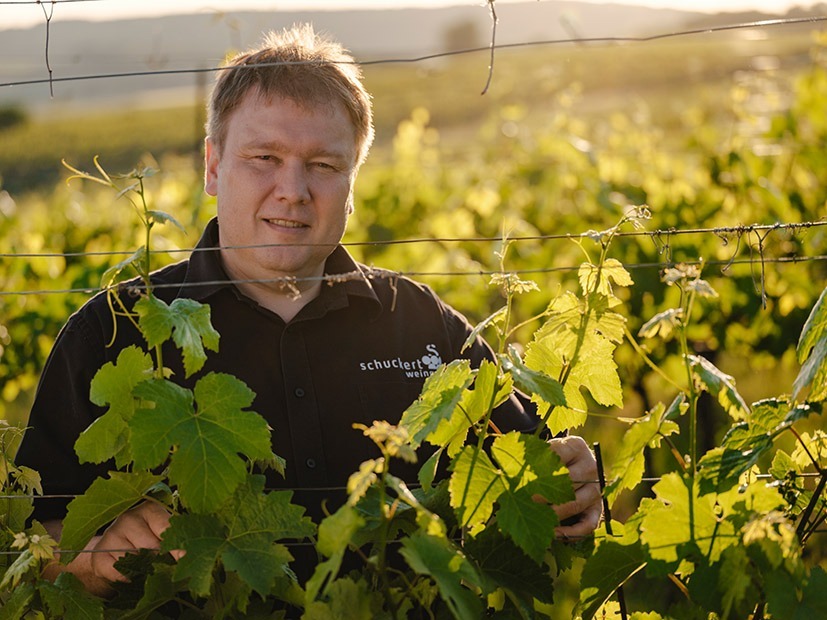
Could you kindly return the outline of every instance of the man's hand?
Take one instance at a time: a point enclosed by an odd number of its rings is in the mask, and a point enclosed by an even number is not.
[[[111,582],[127,580],[114,566],[115,562],[129,551],[141,549],[159,549],[161,533],[169,526],[170,515],[162,506],[154,502],[147,501],[126,512],[113,522],[101,536],[93,537],[82,552],[71,562],[64,566],[56,563],[48,566],[43,576],[53,579],[61,572],[71,572],[81,581],[87,590],[93,594],[104,597],[112,594]],[[53,537],[62,530],[62,524],[55,522],[44,524]]]
[[[602,513],[602,503],[596,461],[592,452],[586,442],[579,436],[567,436],[549,440],[549,447],[556,452],[569,471],[575,491],[575,500],[561,505],[553,506],[561,522],[567,519],[574,522],[556,527],[556,534],[560,537],[581,537],[590,535],[599,524]]]

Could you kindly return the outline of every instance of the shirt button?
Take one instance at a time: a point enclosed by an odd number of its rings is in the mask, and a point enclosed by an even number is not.
[[[304,389],[300,388],[296,388],[294,391],[294,395],[299,398],[305,397],[305,393]]]
[[[306,461],[306,466],[311,469],[314,469],[316,466],[316,461],[312,458],[308,458]]]

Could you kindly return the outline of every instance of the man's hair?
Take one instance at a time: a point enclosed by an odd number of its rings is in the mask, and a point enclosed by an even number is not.
[[[226,138],[228,118],[251,89],[257,88],[259,95],[267,99],[275,97],[285,98],[303,106],[326,104],[336,100],[342,103],[354,127],[357,144],[357,166],[363,162],[370,148],[374,135],[371,98],[363,85],[361,72],[353,57],[338,43],[316,34],[311,24],[303,24],[278,32],[268,32],[259,47],[240,54],[229,60],[218,76],[208,105],[207,134],[220,151]]]

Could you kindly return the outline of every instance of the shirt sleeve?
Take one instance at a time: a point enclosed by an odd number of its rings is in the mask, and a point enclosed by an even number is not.
[[[101,332],[80,313],[72,316],[60,333],[50,354],[40,379],[24,436],[15,459],[16,464],[29,467],[40,472],[45,497],[35,499],[34,518],[42,521],[63,517],[70,497],[51,498],[46,496],[70,496],[84,492],[95,478],[104,473],[108,467],[80,463],[74,451],[76,438],[104,411],[90,402],[89,394],[92,377],[103,364],[106,345]]]

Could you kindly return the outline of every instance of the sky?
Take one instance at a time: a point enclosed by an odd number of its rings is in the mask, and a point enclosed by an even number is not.
[[[451,5],[480,6],[485,4],[485,0],[171,0],[79,0],[58,2],[53,5],[53,21],[75,19],[104,20],[197,12],[231,10],[305,10],[359,8],[383,9],[405,7],[435,7]],[[754,9],[774,13],[782,13],[792,6],[810,6],[818,2],[812,0],[583,0],[595,3],[612,3],[633,4],[664,8],[687,9],[702,11],[736,11]],[[50,3],[46,0],[40,6],[32,0],[15,0],[15,4],[0,4],[0,29],[32,26],[44,22],[44,9],[49,10]],[[519,0],[496,0],[501,3]]]

